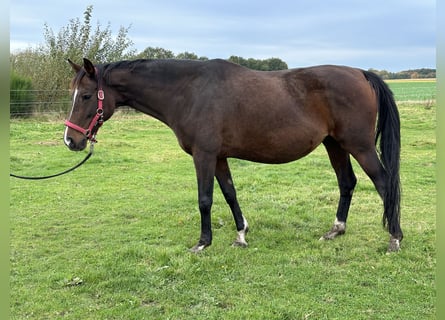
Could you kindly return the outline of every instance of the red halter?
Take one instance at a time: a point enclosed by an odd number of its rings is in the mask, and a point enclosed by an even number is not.
[[[103,108],[104,92],[102,88],[98,70],[95,66],[95,71],[98,82],[98,89],[97,93],[98,101],[98,105],[96,113],[87,129],[85,129],[73,123],[68,120],[65,121],[65,125],[85,135],[87,139],[94,143],[98,141],[95,138],[97,133],[99,129],[102,125],[104,121],[103,116]]]

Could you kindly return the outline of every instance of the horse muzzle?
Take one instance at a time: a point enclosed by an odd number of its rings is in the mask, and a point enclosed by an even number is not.
[[[85,136],[77,140],[69,134],[68,129],[69,129],[68,126],[65,130],[64,138],[64,142],[65,144],[70,150],[75,151],[81,151],[85,149],[86,148],[88,139]]]

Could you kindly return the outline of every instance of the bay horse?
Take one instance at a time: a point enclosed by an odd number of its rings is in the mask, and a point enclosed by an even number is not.
[[[248,224],[240,208],[227,159],[232,157],[260,163],[279,164],[296,160],[310,153],[320,144],[324,145],[337,178],[340,194],[334,225],[321,239],[332,239],[345,233],[350,203],[357,180],[351,165],[350,154],[354,157],[372,181],[383,202],[383,223],[390,235],[388,251],[398,251],[403,235],[400,225],[400,122],[398,110],[391,91],[384,81],[374,73],[351,67],[328,65],[277,71],[255,71],[221,59],[205,61],[179,60],[144,60],[122,61],[96,65],[84,57],[82,66],[67,59],[76,74],[72,81],[72,109],[65,123],[64,142],[71,150],[78,151],[85,149],[88,139],[95,143],[95,136],[102,123],[110,118],[118,106],[129,106],[163,122],[174,132],[181,148],[192,156],[197,176],[199,210],[201,217],[201,234],[198,242],[190,251],[199,252],[212,243],[211,212],[215,176],[236,223],[237,235],[234,245],[245,247]]]

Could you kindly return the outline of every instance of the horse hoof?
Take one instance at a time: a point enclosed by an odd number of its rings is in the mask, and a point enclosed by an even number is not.
[[[331,230],[324,235],[318,240],[322,241],[327,240],[332,240],[336,237],[340,235],[341,235],[345,234],[345,230],[335,230],[335,227],[333,227],[332,230]]]
[[[188,250],[193,253],[198,253],[202,251],[207,247],[210,245],[201,244],[199,243],[193,247]]]
[[[330,240],[334,239],[336,237],[337,233],[331,232],[329,232],[323,235],[323,236],[319,238],[319,241]]]
[[[389,253],[394,252],[396,252],[400,250],[400,240],[392,237],[391,236],[387,252]]]
[[[328,232],[319,239],[320,240],[331,240],[338,236],[338,235],[342,235],[345,234],[346,228],[346,223],[344,222],[339,221],[336,219],[333,226],[329,232]]]
[[[248,244],[247,242],[235,241],[234,241],[232,245],[232,247],[240,247],[245,248],[249,245]]]
[[[233,243],[232,246],[235,247],[242,247],[244,248],[248,246],[247,242],[245,239],[245,237],[249,229],[247,225],[247,223],[245,220],[245,228],[241,230],[238,231],[236,239]]]

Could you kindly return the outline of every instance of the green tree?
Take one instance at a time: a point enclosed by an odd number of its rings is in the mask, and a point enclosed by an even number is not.
[[[83,57],[87,57],[96,63],[102,63],[125,59],[134,56],[135,51],[131,48],[133,44],[128,37],[129,27],[120,27],[117,36],[113,38],[110,23],[104,28],[99,24],[94,28],[91,23],[93,6],[88,6],[84,13],[84,18],[82,22],[79,18],[71,19],[67,25],[63,27],[56,33],[45,22],[44,26],[44,43],[16,54],[11,55],[10,61],[11,65],[11,70],[21,76],[31,79],[34,89],[47,94],[43,97],[35,98],[49,103],[41,106],[43,111],[53,108],[54,102],[61,99],[68,103],[59,109],[69,109],[68,93],[69,83],[73,76],[71,67],[66,62],[68,58],[74,61],[81,62]]]
[[[199,57],[195,53],[186,51],[175,55],[171,50],[166,49],[158,47],[147,47],[146,49],[134,56],[134,58],[139,59],[179,59],[202,60],[208,60],[208,58],[204,56]]]
[[[79,18],[70,20],[68,25],[61,28],[57,35],[45,22],[45,33],[44,31],[45,43],[43,49],[49,57],[58,59],[60,57],[80,61],[83,57],[87,57],[93,61],[101,63],[119,60],[130,57],[136,52],[130,48],[134,43],[127,37],[129,29],[121,26],[115,39],[112,37],[111,27],[109,23],[103,30],[99,22],[94,31],[91,24],[93,6],[91,5],[85,9],[83,24]]]
[[[158,47],[147,47],[147,48],[135,56],[135,58],[142,59],[171,59],[175,57],[174,53],[172,51]]]
[[[275,58],[263,59],[265,60],[250,58],[246,59],[238,56],[230,56],[227,60],[254,70],[269,71],[279,70],[283,70],[288,69],[287,64],[279,58]]]
[[[208,60],[208,58],[203,56],[199,57],[194,53],[193,53],[186,51],[181,53],[180,53],[175,56],[176,59],[182,59],[199,60]]]
[[[374,69],[370,68],[372,69],[367,69],[375,73],[384,79],[403,79],[426,78],[436,78],[436,70],[434,69],[423,68],[419,69],[401,71],[397,72],[389,72],[385,70],[378,70]]]
[[[282,60],[278,58],[270,58],[266,60],[267,62],[268,70],[272,71],[277,70],[284,70],[288,69],[288,67],[287,63]]]
[[[232,56],[234,55],[230,56],[227,60],[234,63],[238,64],[242,66],[247,66],[247,60],[239,56]]]

